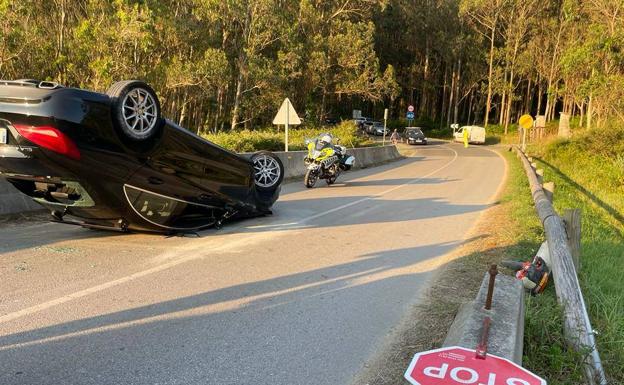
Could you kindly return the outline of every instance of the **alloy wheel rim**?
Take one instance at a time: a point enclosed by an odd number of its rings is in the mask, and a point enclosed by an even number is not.
[[[157,106],[154,97],[146,90],[142,88],[135,88],[128,93],[124,98],[122,103],[123,109],[123,118],[126,126],[131,133],[138,137],[144,137],[148,135],[151,130],[155,127],[157,119]]]
[[[281,175],[281,170],[277,161],[272,157],[265,155],[261,155],[254,158],[253,164],[255,173],[255,181],[256,185],[260,187],[267,188],[274,186],[278,181]]]

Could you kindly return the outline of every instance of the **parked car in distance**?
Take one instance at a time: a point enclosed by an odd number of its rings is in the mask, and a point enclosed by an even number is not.
[[[388,134],[388,130],[384,128],[384,127],[383,123],[379,122],[373,122],[373,123],[370,128],[370,132],[369,133],[374,135],[377,136],[383,136],[385,131],[386,136]]]
[[[459,128],[454,130],[453,136],[455,141],[460,142],[464,142],[463,136],[464,130],[468,130],[468,139],[469,143],[474,144],[484,144],[486,137],[486,131],[484,127],[476,126],[463,126]]]
[[[406,143],[411,145],[420,144],[427,145],[427,139],[422,131],[421,127],[406,127],[404,134]]]
[[[330,117],[328,117],[323,120],[323,124],[326,126],[334,126],[341,122],[338,119]]]
[[[358,129],[360,129],[365,130],[367,124],[372,122],[372,119],[367,117],[360,117],[355,119],[354,118],[354,123],[355,123]]]

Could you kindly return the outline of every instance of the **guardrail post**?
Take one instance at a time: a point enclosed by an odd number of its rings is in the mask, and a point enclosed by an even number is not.
[[[581,218],[581,209],[565,209],[563,217],[568,240],[568,243],[575,267],[578,272],[581,267],[580,255],[581,253],[581,235],[582,231]]]
[[[538,182],[539,184],[543,184],[544,174],[544,170],[542,169],[537,169],[535,172],[537,176]]]
[[[554,182],[547,182],[542,185],[545,194],[548,200],[552,203],[554,198],[554,192],[555,186]]]

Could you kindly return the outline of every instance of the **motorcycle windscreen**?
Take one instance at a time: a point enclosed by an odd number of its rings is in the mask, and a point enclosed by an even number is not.
[[[137,215],[146,221],[158,227],[174,230],[191,230],[209,226],[215,223],[214,208],[212,207],[200,205],[155,193],[132,186],[128,185],[124,185],[124,192],[128,202]]]

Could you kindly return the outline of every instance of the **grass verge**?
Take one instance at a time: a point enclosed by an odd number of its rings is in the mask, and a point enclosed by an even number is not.
[[[580,208],[583,214],[582,221],[583,230],[581,262],[579,277],[594,329],[598,331],[597,344],[610,384],[624,384],[624,286],[621,281],[624,274],[624,173],[619,154],[610,155],[600,151],[583,136],[568,141],[554,140],[546,144],[530,146],[530,152],[537,159],[538,167],[545,169],[545,181],[552,181],[556,184],[554,206],[560,214],[566,208]],[[554,294],[551,289],[546,295],[531,299],[528,305],[526,339],[527,365],[533,369],[541,367],[549,374],[549,384],[583,384],[578,363],[581,358],[567,351],[562,341],[560,312],[557,308]]]
[[[268,128],[259,130],[244,130],[232,132],[220,132],[216,134],[208,133],[202,134],[203,137],[216,144],[229,150],[236,152],[252,152],[261,150],[274,151],[283,151],[285,143],[285,136],[283,128]],[[359,133],[354,123],[350,121],[346,121],[332,127],[306,128],[289,128],[289,150],[293,151],[305,149],[305,140],[315,138],[321,134],[326,133],[331,133],[335,138],[340,139],[340,144],[352,148],[379,145],[366,136]]]

